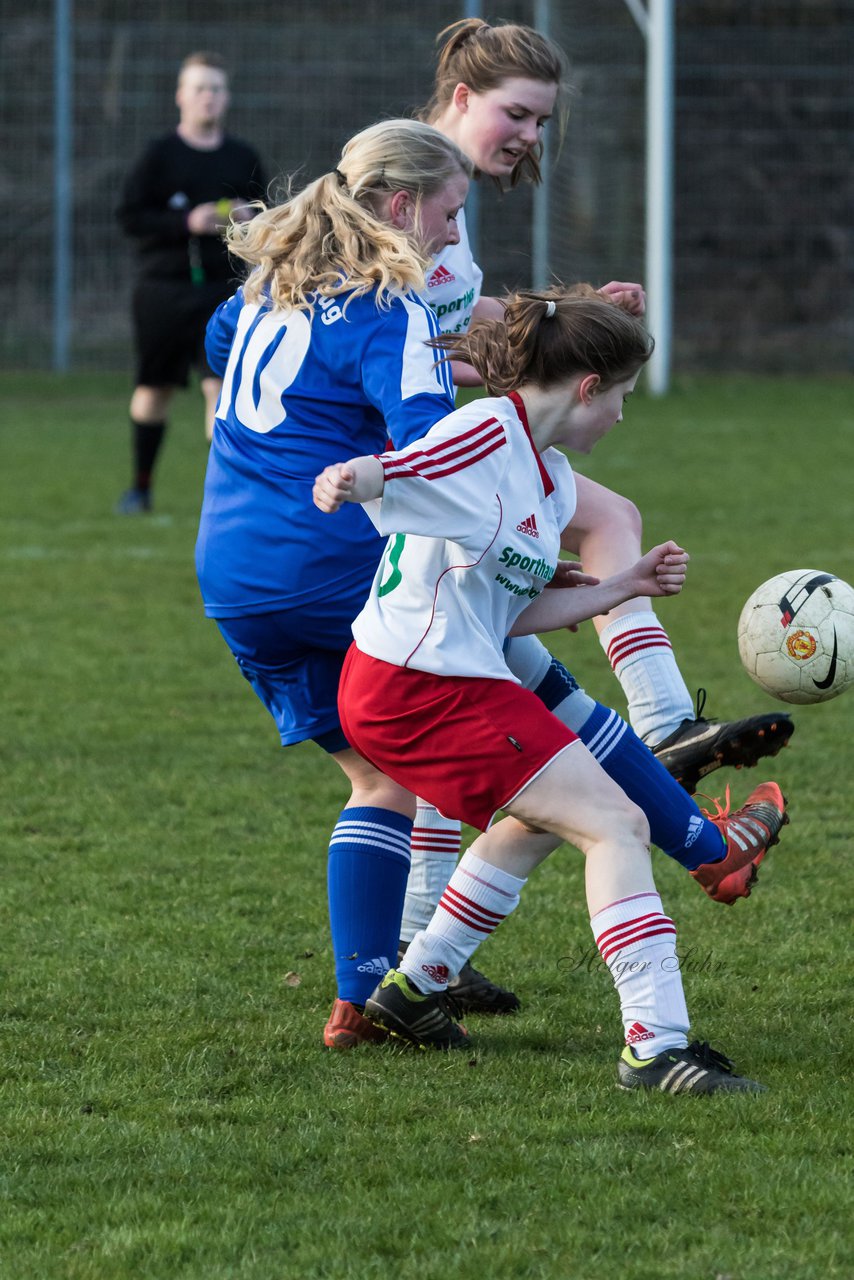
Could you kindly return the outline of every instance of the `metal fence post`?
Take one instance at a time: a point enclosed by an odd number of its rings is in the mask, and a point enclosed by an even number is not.
[[[551,270],[551,251],[549,213],[551,197],[551,149],[549,143],[549,130],[543,134],[543,151],[541,159],[542,182],[534,188],[531,250],[532,260],[531,269],[532,287],[536,290],[542,290],[548,286]],[[534,29],[549,37],[551,29],[551,0],[534,0]]]
[[[647,160],[646,191],[646,253],[649,326],[657,345],[649,363],[646,384],[652,394],[661,395],[669,390],[672,337],[673,169],[674,61],[674,0],[649,0],[647,42],[646,96]]]
[[[72,110],[73,99],[72,86],[72,0],[54,0],[54,106],[53,125],[54,147],[53,220],[53,323],[52,368],[56,371],[67,371],[70,361],[70,323],[74,200],[72,174],[72,153],[73,133]]]
[[[465,219],[468,238],[473,259],[477,262],[480,256],[480,193],[477,182],[472,182],[465,203]],[[480,0],[465,0],[462,9],[462,18],[483,18],[483,6]]]

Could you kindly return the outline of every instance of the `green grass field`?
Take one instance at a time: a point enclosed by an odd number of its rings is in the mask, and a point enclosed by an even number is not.
[[[715,906],[675,864],[655,854],[658,887],[679,928],[694,1033],[719,1045],[771,1090],[758,1099],[639,1097],[614,1088],[620,1013],[606,974],[583,961],[591,944],[578,853],[563,849],[534,875],[517,913],[479,955],[478,964],[519,991],[525,1009],[512,1020],[469,1019],[477,1044],[470,1055],[429,1055],[383,1046],[344,1056],[323,1052],[319,1036],[335,991],[325,911],[326,840],[347,791],[337,769],[310,743],[286,752],[198,602],[192,556],[205,460],[199,398],[189,392],[178,403],[151,518],[119,519],[110,512],[128,478],[127,381],[116,377],[1,377],[0,556],[2,655],[2,1053],[0,1057],[0,1277],[4,1280],[424,1280],[543,1277],[555,1280],[805,1280],[852,1277],[850,905],[854,888],[854,691],[824,706],[793,708],[798,730],[789,749],[765,768],[710,779],[740,802],[752,781],[777,776],[790,799],[792,819],[748,903]],[[690,685],[708,689],[707,713],[724,719],[775,706],[740,670],[734,633],[742,602],[760,581],[787,567],[820,567],[854,581],[854,381],[683,380],[663,403],[636,395],[622,424],[582,469],[636,499],[646,517],[647,544],[672,535],[693,553],[686,592],[659,607]],[[596,697],[625,709],[590,628],[551,641]]]

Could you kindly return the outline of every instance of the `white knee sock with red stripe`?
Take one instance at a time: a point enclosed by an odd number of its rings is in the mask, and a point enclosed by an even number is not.
[[[427,927],[446,888],[459,859],[461,843],[461,826],[459,821],[446,818],[432,806],[418,799],[411,841],[411,862],[401,925],[400,940],[409,944],[419,931]]]
[[[426,993],[444,991],[449,980],[456,976],[478,946],[515,908],[525,881],[487,863],[468,851],[460,861],[427,928],[416,935],[399,967],[419,990]]]
[[[629,720],[636,733],[650,746],[654,746],[679,727],[683,720],[694,718],[693,704],[675,658],[669,638],[653,611],[628,614],[607,625],[598,636],[626,696]]]
[[[689,1023],[676,948],[676,932],[674,922],[663,912],[660,896],[655,892],[644,892],[613,903],[590,918],[597,947],[610,972],[620,999],[626,1040],[640,1059],[653,1057],[665,1049],[686,1047]]]

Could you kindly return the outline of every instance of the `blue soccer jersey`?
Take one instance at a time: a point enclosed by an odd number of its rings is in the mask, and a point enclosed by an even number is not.
[[[419,438],[455,407],[450,372],[424,343],[439,330],[430,308],[413,294],[393,294],[388,308],[378,307],[373,294],[351,299],[319,299],[312,316],[303,311],[280,311],[245,303],[240,290],[217,310],[208,325],[206,347],[209,364],[223,380],[207,471],[195,562],[207,616],[217,619],[272,612],[336,593],[353,615],[364,601],[384,545],[362,508],[350,503],[332,521],[314,506],[311,492],[316,475],[326,466],[349,457],[383,452],[389,438],[397,448]]]

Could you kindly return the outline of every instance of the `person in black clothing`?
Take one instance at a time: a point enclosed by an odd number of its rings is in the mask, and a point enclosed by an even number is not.
[[[215,408],[221,384],[207,365],[204,353],[205,326],[212,313],[234,290],[235,273],[222,233],[230,220],[244,221],[254,214],[248,203],[266,197],[266,183],[260,159],[252,147],[224,132],[224,119],[229,103],[228,77],[223,59],[217,54],[200,52],[189,55],[181,65],[175,97],[180,117],[176,131],[152,141],[127,177],[117,215],[123,230],[138,243],[138,276],[132,303],[137,362],[135,389],[130,404],[133,468],[132,485],[121,497],[115,511],[122,515],[151,511],[152,472],[166,432],[168,410],[175,388],[187,386],[190,367],[197,367],[206,408],[206,434],[211,439]]]

